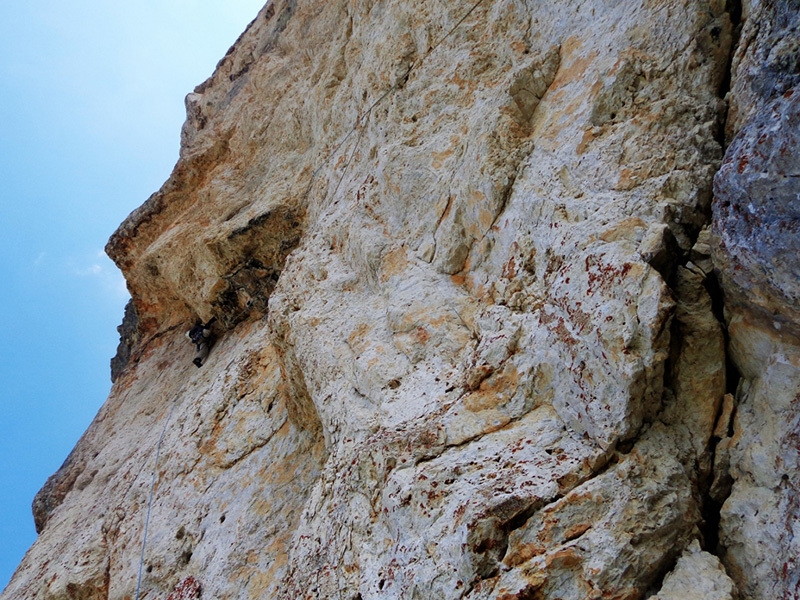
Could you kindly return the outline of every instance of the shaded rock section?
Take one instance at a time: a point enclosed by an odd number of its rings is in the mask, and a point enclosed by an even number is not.
[[[796,338],[800,333],[797,323],[800,316],[800,207],[797,200],[800,193],[800,159],[796,150],[800,144],[800,88],[795,87],[769,100],[747,122],[728,148],[724,162],[715,179],[714,230],[719,239],[719,248],[715,254],[717,266],[722,275],[729,301],[744,305],[768,322],[772,320],[776,329],[786,328]]]
[[[139,321],[135,306],[132,300],[129,300],[125,307],[123,319],[121,324],[117,328],[120,338],[116,354],[111,360],[110,366],[112,383],[116,381],[128,365],[137,346],[140,340]]]
[[[800,593],[800,571],[797,564],[800,497],[796,482],[800,459],[797,442],[800,419],[800,320],[800,264],[797,257],[800,249],[800,156],[796,151],[800,126],[800,33],[800,4],[794,1],[774,0],[747,4],[740,45],[734,58],[727,135],[731,139],[722,167],[715,178],[713,259],[723,285],[730,342],[730,355],[741,376],[735,395],[736,407],[732,425],[720,440],[716,460],[719,469],[712,490],[721,499],[731,490],[721,509],[720,536],[724,562],[745,598],[790,598]]]

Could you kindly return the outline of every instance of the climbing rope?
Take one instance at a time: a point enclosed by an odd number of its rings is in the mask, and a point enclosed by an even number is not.
[[[397,79],[395,83],[373,102],[365,112],[357,118],[355,124],[329,154],[312,173],[307,187],[303,197],[306,201],[316,177],[319,173],[330,161],[351,136],[355,132],[364,126],[371,113],[385,98],[405,84],[412,71],[424,62],[444,41],[450,37],[479,6],[487,0],[477,0],[446,34],[435,43],[431,47],[425,54],[410,65],[404,74]],[[350,157],[344,166],[342,175],[335,189],[337,190],[352,159],[361,137],[360,133]]]
[[[159,457],[162,444],[167,428],[172,416],[179,394],[172,398],[170,409],[157,444],[155,461],[148,502],[142,544],[136,591],[135,596],[135,600],[139,600],[141,587],[142,577],[149,523],[154,495],[155,486],[157,481]]]
[[[397,79],[395,83],[373,102],[365,112],[358,117],[352,128],[312,173],[304,197],[305,199],[310,192],[316,177],[324,167],[355,132],[360,129],[356,142],[344,167],[342,175],[335,189],[334,194],[341,183],[357,148],[363,132],[363,128],[372,112],[385,98],[405,84],[412,71],[420,65],[448,38],[461,26],[464,22],[485,0],[477,0],[448,32],[441,38],[421,57],[410,65],[404,74]],[[147,507],[135,596],[135,600],[140,600],[141,587],[149,524],[156,485],[158,477],[158,466],[162,444],[168,425],[171,420],[180,392],[172,398],[170,409],[157,444],[155,460]]]

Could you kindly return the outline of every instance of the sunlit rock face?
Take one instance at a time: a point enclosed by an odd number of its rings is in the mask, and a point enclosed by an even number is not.
[[[151,598],[385,598],[554,599],[678,597],[689,587],[733,599],[741,588],[753,598],[778,598],[796,571],[770,587],[759,579],[794,543],[753,520],[754,510],[793,515],[789,489],[798,471],[783,437],[764,441],[787,454],[774,486],[756,482],[758,457],[745,436],[795,431],[797,425],[762,411],[768,392],[737,392],[735,372],[726,373],[727,341],[719,282],[731,298],[740,280],[727,271],[725,248],[738,248],[719,217],[711,224],[714,177],[723,165],[727,87],[741,85],[729,68],[741,14],[723,1],[396,1],[283,0],[266,5],[208,80],[187,96],[180,158],[169,181],[114,232],[106,250],[127,276],[137,320],[109,398],[68,460],[36,497],[38,537],[2,598],[108,598]],[[758,391],[762,374],[791,363],[774,358],[774,335],[757,348],[754,371],[746,373],[747,346],[730,353],[751,389]],[[206,364],[196,369],[186,330],[211,318],[214,344]],[[743,32],[771,14],[749,6]],[[730,309],[730,343],[751,343],[733,331],[744,326]]]

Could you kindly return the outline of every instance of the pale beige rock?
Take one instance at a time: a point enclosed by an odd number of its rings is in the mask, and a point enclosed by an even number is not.
[[[732,491],[721,510],[720,542],[728,549],[724,561],[745,596],[757,598],[779,597],[785,590],[795,590],[798,581],[797,558],[800,553],[798,525],[798,494],[796,488],[796,475],[800,459],[797,440],[799,422],[797,400],[800,395],[800,345],[786,343],[787,338],[766,328],[761,320],[749,320],[737,314],[730,321],[733,360],[742,368],[743,377],[737,392],[737,408],[730,445],[725,448],[733,483]]]
[[[572,598],[637,597],[653,583],[659,572],[673,559],[674,548],[684,547],[696,532],[693,524],[698,521],[698,506],[689,491],[691,487],[683,467],[672,457],[674,441],[661,428],[653,428],[617,466],[574,489],[562,499],[536,513],[521,527],[512,533],[504,562],[511,568],[500,576],[491,598]]]
[[[694,541],[679,559],[675,569],[668,574],[659,593],[651,597],[654,600],[734,600],[738,597],[734,583],[728,576],[718,558],[701,550],[698,542]]]
[[[268,576],[285,570],[289,531],[299,518],[296,501],[307,496],[326,458],[322,437],[294,427],[288,420],[286,394],[273,347],[263,344],[265,324],[257,322],[240,326],[215,345],[206,369],[198,370],[191,364],[192,351],[180,330],[171,332],[151,344],[135,368],[116,381],[114,392],[76,449],[86,455],[86,468],[25,558],[2,597],[69,598],[131,598],[135,586],[158,438],[164,433],[150,523],[144,567],[143,590],[150,595],[159,588],[164,596],[183,577],[190,574],[201,580],[205,597],[222,597],[235,587],[245,596],[268,597],[277,584]]]
[[[729,437],[729,432],[732,426],[732,420],[735,404],[735,400],[733,395],[727,392],[723,397],[722,407],[713,433],[714,436],[721,439]]]

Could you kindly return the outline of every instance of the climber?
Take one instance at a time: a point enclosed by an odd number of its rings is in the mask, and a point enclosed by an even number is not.
[[[193,364],[200,368],[207,357],[213,344],[213,340],[211,332],[211,325],[216,321],[216,317],[214,317],[204,325],[201,320],[191,329],[186,333],[186,337],[194,343],[197,349],[196,357],[193,360]]]

